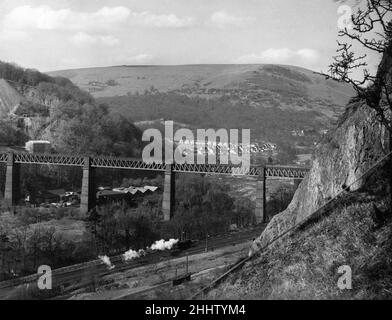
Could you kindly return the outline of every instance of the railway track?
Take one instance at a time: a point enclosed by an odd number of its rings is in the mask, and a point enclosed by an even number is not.
[[[111,270],[100,260],[95,260],[87,262],[52,270],[52,288],[62,288],[61,292],[66,292],[71,289],[73,290],[91,285],[101,277],[106,275],[125,271],[144,266],[177,258],[200,253],[205,252],[207,243],[203,240],[199,240],[196,245],[175,255],[169,250],[161,252],[151,253],[143,257],[137,258],[127,262],[124,261],[122,255],[118,255],[110,257],[110,261],[115,267]],[[266,225],[262,225],[250,230],[235,232],[214,237],[208,239],[208,251],[223,247],[249,241],[258,236]],[[0,282],[0,299],[2,295],[1,293],[18,286],[29,284],[36,284],[39,276],[36,274]]]

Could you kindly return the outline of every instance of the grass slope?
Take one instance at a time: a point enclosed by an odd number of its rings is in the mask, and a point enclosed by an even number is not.
[[[346,84],[326,79],[323,75],[300,67],[277,65],[184,65],[182,66],[124,66],[56,71],[49,73],[50,75],[67,77],[80,87],[89,91],[96,97],[109,97],[140,93],[153,87],[162,92],[173,91],[189,95],[193,95],[213,97],[229,93],[239,95],[241,99],[251,99],[255,105],[272,106],[276,105],[302,109],[306,106],[308,108],[323,106],[323,111],[330,115],[335,112],[334,108],[344,106],[353,94],[353,90]],[[314,104],[306,104],[310,101]]]
[[[391,213],[388,221],[379,226],[374,220],[375,213],[374,204],[385,209],[386,201],[365,195],[357,194],[349,201],[345,200],[335,207],[331,214],[323,219],[308,226],[304,231],[295,233],[267,249],[221,285],[209,293],[208,298],[217,299],[392,299],[392,228]],[[337,285],[338,279],[341,275],[337,271],[340,265],[349,265],[352,270],[352,290],[340,290]]]

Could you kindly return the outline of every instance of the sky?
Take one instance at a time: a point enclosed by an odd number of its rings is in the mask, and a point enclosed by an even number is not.
[[[343,13],[338,11],[340,4],[332,0],[85,0],[0,0],[0,60],[17,63],[21,66],[46,71],[100,66],[152,64],[166,65],[231,63],[273,63],[297,65],[317,71],[326,71],[328,65],[331,61],[337,47],[338,22]],[[376,65],[375,59],[371,64]]]

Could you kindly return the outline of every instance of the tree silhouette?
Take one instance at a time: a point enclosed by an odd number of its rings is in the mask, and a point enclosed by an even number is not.
[[[391,80],[392,62],[392,0],[367,0],[357,2],[356,12],[352,14],[352,21],[351,28],[347,27],[339,31],[339,37],[345,41],[337,41],[338,45],[337,53],[329,67],[328,76],[340,81],[346,82],[352,85],[356,91],[358,99],[366,102],[369,107],[376,111],[378,120],[392,133],[392,123],[391,119],[392,107],[392,100],[391,96],[392,90]],[[372,52],[381,57],[381,61],[374,75],[368,70],[367,54],[358,55],[354,50],[353,45],[358,44],[363,48]],[[356,70],[362,71],[363,75],[359,78],[354,77],[353,74]]]
[[[358,0],[356,12],[352,14],[351,18],[352,28],[346,27],[339,31],[339,37],[346,40],[343,42],[337,41],[338,45],[337,56],[333,57],[333,61],[329,67],[329,76],[337,80],[346,82],[352,85],[357,93],[356,99],[366,102],[367,105],[376,112],[377,118],[385,127],[389,132],[389,151],[392,151],[392,38],[392,0]],[[359,44],[363,48],[372,52],[379,56],[381,60],[374,75],[368,69],[367,54],[357,55],[353,48],[353,44]],[[354,70],[362,70],[363,74],[361,79],[355,79],[353,75]],[[390,180],[389,184],[390,188],[391,204],[392,202],[392,176],[389,171]],[[392,159],[390,158],[390,163],[389,168],[392,168]]]

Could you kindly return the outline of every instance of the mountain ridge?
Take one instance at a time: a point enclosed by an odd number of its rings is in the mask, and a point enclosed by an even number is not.
[[[87,90],[100,102],[109,106],[112,111],[129,116],[136,122],[150,121],[157,118],[170,119],[179,123],[187,124],[189,128],[248,128],[252,130],[252,142],[271,142],[279,145],[279,154],[277,161],[287,164],[295,159],[294,148],[298,150],[297,154],[309,154],[321,137],[323,132],[344,112],[345,106],[354,94],[354,90],[347,84],[328,79],[319,73],[301,67],[269,64],[229,65],[138,66],[79,69],[55,72],[50,75],[66,77],[83,89]],[[304,137],[295,136],[297,132],[307,132]]]
[[[320,98],[328,100],[341,106],[346,104],[354,92],[347,84],[337,82],[331,79],[327,80],[320,73],[296,66],[265,64],[213,64],[209,65],[149,66],[121,66],[75,69],[55,71],[47,73],[53,76],[62,76],[68,78],[81,88],[87,90],[96,97],[104,97],[119,96],[129,94],[140,93],[153,87],[162,92],[174,91],[186,94],[196,93],[200,95],[220,94],[217,92],[207,92],[213,89],[226,91],[233,90],[271,90],[278,93],[276,87],[280,85],[277,80],[289,83],[284,89],[292,93],[299,93],[305,89],[300,86],[301,81],[309,84],[312,90],[305,90],[304,94],[308,94],[312,99]],[[319,89],[321,81],[325,84],[328,92]],[[331,96],[338,96],[337,102]],[[262,81],[264,77],[268,81]]]

